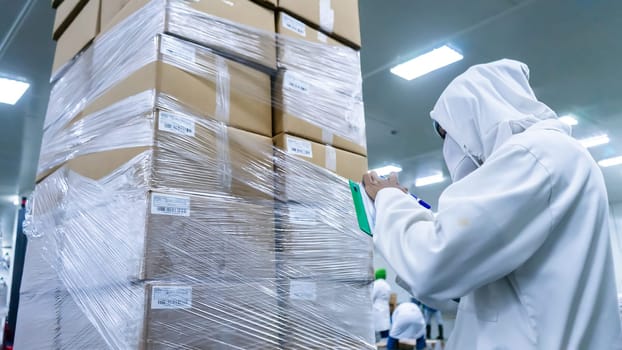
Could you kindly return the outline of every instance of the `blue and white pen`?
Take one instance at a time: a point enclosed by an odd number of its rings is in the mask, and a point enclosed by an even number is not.
[[[431,206],[426,202],[421,199],[418,198],[418,197],[411,193],[409,193],[418,203],[419,204],[423,207],[429,210],[431,210]]]

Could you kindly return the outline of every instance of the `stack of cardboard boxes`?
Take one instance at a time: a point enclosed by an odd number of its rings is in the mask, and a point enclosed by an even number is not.
[[[294,18],[295,7],[275,15],[276,1],[222,0],[181,1],[177,0],[63,0],[58,6],[54,35],[58,42],[52,79],[55,83],[45,121],[45,131],[29,232],[59,280],[49,294],[62,293],[63,297],[44,298],[56,318],[63,320],[65,300],[72,312],[79,310],[81,332],[95,339],[88,348],[165,348],[232,348],[261,349],[326,348],[334,344],[354,349],[373,348],[370,292],[372,247],[369,238],[358,231],[347,186],[336,174],[357,179],[366,169],[358,52],[345,46],[326,46],[339,43]],[[276,28],[285,17],[321,42],[308,41]],[[16,342],[27,340],[31,314],[27,305],[20,311]],[[319,23],[318,27],[346,38],[347,32],[340,32],[339,9],[331,8],[333,24]],[[58,325],[50,333],[55,340],[70,332]],[[54,340],[52,348],[77,348]],[[30,288],[22,288],[22,300],[29,300]]]

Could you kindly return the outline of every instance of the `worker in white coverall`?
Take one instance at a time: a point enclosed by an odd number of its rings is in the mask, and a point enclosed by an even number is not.
[[[386,282],[386,269],[378,269],[375,273],[375,280],[373,284],[372,296],[374,317],[374,324],[376,335],[376,341],[383,339],[388,337],[391,324],[390,317],[391,317],[390,310],[390,296],[392,292],[390,285]]]
[[[398,305],[393,313],[392,320],[393,321],[390,330],[387,345],[388,350],[398,350],[400,340],[416,340],[415,350],[421,350],[426,348],[425,335],[426,329],[426,325],[423,314],[418,306],[411,302],[405,302]]]
[[[432,307],[460,297],[456,322],[447,349],[618,349],[622,343],[620,320],[616,311],[616,291],[608,224],[608,200],[602,173],[586,149],[570,136],[570,128],[556,119],[556,114],[536,97],[528,82],[529,72],[526,65],[512,60],[502,60],[472,67],[453,81],[442,94],[431,114],[444,141],[443,154],[453,182],[440,196],[437,215],[422,207],[404,191],[394,174],[388,179],[381,179],[374,173],[364,175],[364,187],[377,208],[374,241],[378,250],[401,278],[410,286],[415,297]]]

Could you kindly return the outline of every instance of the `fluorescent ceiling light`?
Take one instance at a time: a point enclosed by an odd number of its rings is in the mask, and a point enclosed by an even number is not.
[[[421,187],[430,185],[438,183],[445,181],[445,178],[442,173],[431,176],[423,177],[415,179],[415,186],[417,187]]]
[[[378,176],[382,176],[381,177],[390,175],[392,173],[398,173],[402,171],[402,168],[398,166],[392,165],[388,165],[375,169],[369,171],[372,172],[376,172]]]
[[[459,61],[463,59],[463,55],[448,46],[445,45],[422,55],[391,68],[390,72],[406,80],[412,80],[451,64]]]
[[[601,135],[587,138],[579,140],[579,141],[584,147],[589,148],[609,143],[610,141],[608,135],[604,134],[605,135]]]
[[[617,156],[619,157],[607,158],[609,159],[604,159],[598,162],[598,164],[602,167],[609,167],[618,165],[622,165],[622,156]]]
[[[30,84],[23,82],[5,78],[0,78],[0,103],[3,103],[13,105],[18,101],[29,88]]]
[[[577,125],[578,123],[577,119],[574,116],[570,115],[567,115],[560,117],[559,120],[564,123],[571,126]]]

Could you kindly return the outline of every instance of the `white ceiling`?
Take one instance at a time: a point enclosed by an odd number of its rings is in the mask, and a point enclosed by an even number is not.
[[[539,98],[561,114],[575,113],[581,121],[572,132],[578,139],[606,131],[612,140],[611,144],[590,149],[596,160],[622,154],[622,99],[618,96],[622,90],[622,73],[619,68],[622,55],[622,40],[618,37],[622,26],[622,1],[610,0],[475,0],[468,1],[430,0],[394,0],[388,1],[360,0],[360,6],[363,43],[362,58],[370,166],[374,167],[389,163],[397,163],[403,167],[402,182],[411,187],[415,178],[443,171],[447,174],[441,152],[442,143],[432,128],[429,113],[442,90],[452,79],[472,65],[504,58],[518,59],[530,65],[532,84]],[[389,73],[389,67],[444,44],[451,44],[463,53],[465,60],[412,81],[406,81]],[[622,166],[604,170],[611,201],[622,201]],[[433,203],[449,182],[413,190]]]

